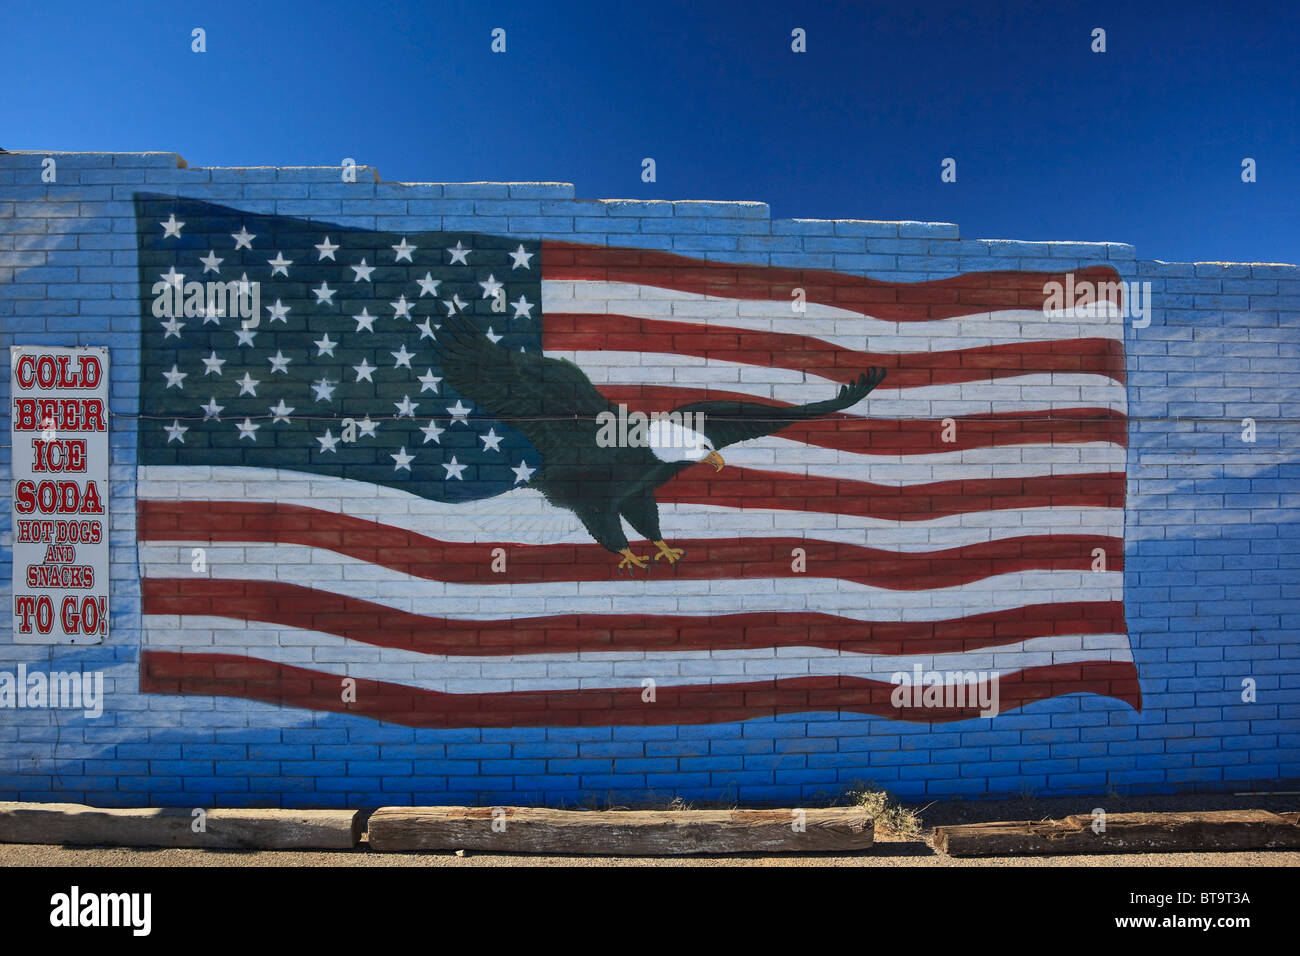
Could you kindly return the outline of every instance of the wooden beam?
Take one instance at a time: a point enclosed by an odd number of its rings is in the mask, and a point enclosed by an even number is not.
[[[212,809],[204,810],[202,831],[195,832],[196,817],[190,808],[109,809],[73,804],[52,804],[0,802],[0,842],[86,846],[234,848],[255,849],[349,849],[359,844],[361,832],[361,812],[352,810]]]
[[[1194,852],[1300,848],[1300,828],[1293,819],[1258,809],[1196,812],[1151,812],[1107,814],[1103,832],[1094,832],[1092,815],[1078,814],[1059,820],[998,822],[935,827],[933,845],[938,852],[954,856],[996,856],[1170,852]]]
[[[386,852],[427,850],[635,856],[670,856],[696,854],[837,852],[870,849],[873,841],[873,821],[863,810],[852,808],[789,810],[573,811],[512,807],[431,807],[423,808],[382,808],[371,815],[368,825],[369,846],[374,850]]]

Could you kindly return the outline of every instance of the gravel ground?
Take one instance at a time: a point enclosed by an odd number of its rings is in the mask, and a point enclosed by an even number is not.
[[[854,854],[745,855],[716,857],[631,858],[617,857],[549,857],[524,855],[435,852],[403,854],[375,854],[364,845],[352,851],[226,851],[178,849],[79,848],[20,844],[0,845],[0,867],[193,866],[266,867],[363,867],[382,866],[449,867],[739,866],[916,867],[1067,866],[1177,867],[1182,866],[1300,866],[1300,851],[1272,851],[973,858],[960,859],[938,856],[922,838],[905,838],[879,831],[874,849]],[[1300,797],[1234,797],[1230,795],[1186,795],[1170,797],[1126,797],[1112,796],[994,801],[947,801],[919,808],[926,836],[932,826],[1003,820],[1042,820],[1103,808],[1107,812],[1257,809],[1288,812],[1300,806]]]

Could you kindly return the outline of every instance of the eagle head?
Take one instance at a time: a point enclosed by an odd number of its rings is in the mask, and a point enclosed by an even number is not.
[[[659,460],[666,462],[699,462],[706,461],[713,465],[716,471],[721,471],[725,463],[709,438],[703,433],[666,419],[655,419],[649,425],[646,435],[648,447]]]

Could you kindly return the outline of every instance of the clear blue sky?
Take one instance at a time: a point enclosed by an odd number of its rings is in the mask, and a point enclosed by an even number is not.
[[[420,2],[24,3],[2,0],[0,16],[0,146],[7,148],[176,151],[194,165],[338,164],[345,155],[376,166],[387,181],[552,180],[573,182],[583,198],[703,198],[767,200],[777,216],[956,221],[964,237],[1134,241],[1145,258],[1300,261],[1300,5],[1292,2],[1011,4],[771,2]],[[207,54],[190,52],[191,28],[207,30]],[[942,158],[957,159],[957,183],[940,183]],[[507,30],[507,53],[489,52],[492,28]],[[640,161],[656,158],[658,183],[641,183]],[[1242,158],[1258,161],[1258,183],[1241,183]],[[1107,53],[1090,52],[1092,28],[1107,29]],[[807,30],[807,54],[789,49],[794,27]]]

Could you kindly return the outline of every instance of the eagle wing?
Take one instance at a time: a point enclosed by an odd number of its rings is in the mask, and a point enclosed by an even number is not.
[[[709,401],[693,403],[674,410],[681,413],[704,413],[704,434],[719,448],[774,433],[794,423],[834,413],[855,405],[883,381],[886,373],[885,368],[872,368],[869,373],[861,375],[853,382],[843,385],[835,398],[799,406],[781,407],[749,402],[727,401]]]
[[[579,366],[569,361],[529,352],[516,352],[490,341],[469,319],[459,312],[447,317],[438,333],[444,376],[450,386],[483,409],[520,430],[545,458],[548,450],[567,442],[565,423],[587,422],[602,412],[614,410],[612,405],[600,394]]]

